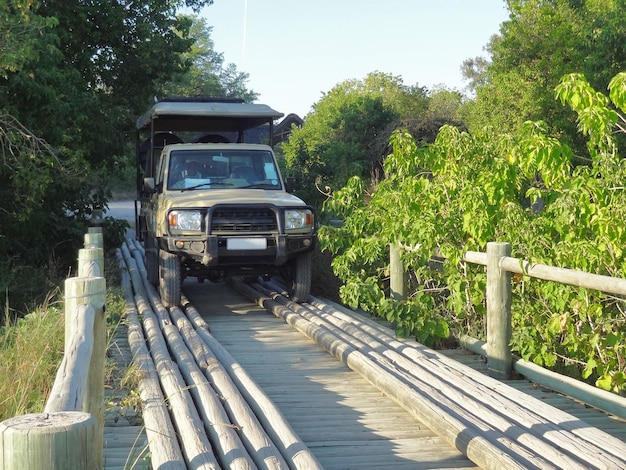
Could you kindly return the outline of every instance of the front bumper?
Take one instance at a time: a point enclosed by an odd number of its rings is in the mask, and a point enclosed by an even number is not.
[[[170,233],[159,241],[162,248],[177,255],[189,265],[193,263],[198,270],[203,266],[210,269],[224,267],[251,266],[282,266],[290,260],[314,248],[316,241],[316,235],[313,226],[299,230],[286,230],[285,215],[286,210],[305,209],[312,212],[311,206],[281,207],[270,204],[216,204],[208,208],[189,208],[202,213],[202,233],[194,235]]]
[[[308,235],[276,235],[266,236],[253,235],[236,237],[232,236],[211,235],[204,237],[169,237],[164,240],[167,246],[166,250],[187,259],[198,262],[207,267],[236,266],[247,265],[245,266],[263,265],[282,266],[289,260],[296,257],[300,254],[312,250],[316,242],[316,237],[313,233]]]

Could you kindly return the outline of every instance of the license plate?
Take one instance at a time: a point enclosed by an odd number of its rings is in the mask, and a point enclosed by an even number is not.
[[[265,250],[267,247],[267,240],[264,238],[228,238],[227,241],[227,250]]]

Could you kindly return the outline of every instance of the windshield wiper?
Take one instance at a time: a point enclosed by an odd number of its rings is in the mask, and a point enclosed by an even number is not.
[[[273,184],[267,183],[253,183],[255,184],[251,184],[243,186],[239,186],[238,189],[278,189],[278,186]]]
[[[229,186],[233,186],[233,183],[227,182],[206,182],[204,183],[199,184],[186,188],[182,188],[183,193],[185,191],[194,190],[203,187],[207,186],[209,187],[215,185]]]

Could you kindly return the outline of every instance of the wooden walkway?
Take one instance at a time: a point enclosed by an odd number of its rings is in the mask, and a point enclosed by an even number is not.
[[[406,407],[406,400],[394,401],[291,326],[242,296],[227,285],[206,283],[201,285],[190,279],[184,285],[185,294],[211,329],[211,334],[263,389],[321,465],[328,469],[373,468],[478,468],[458,448],[465,448],[485,439],[477,435],[469,441],[462,433],[474,432],[469,420],[458,437],[457,449],[441,436],[446,425],[447,406],[457,409],[454,400],[471,401],[473,391],[458,392],[473,387],[472,379],[482,383],[475,399],[486,402],[478,421],[487,427],[490,414],[500,423],[486,432],[504,450],[511,445],[507,468],[527,468],[514,459],[517,451],[537,468],[570,468],[562,462],[573,462],[579,452],[596,468],[621,468],[597,463],[623,461],[626,422],[611,417],[523,380],[506,383],[529,395],[521,395],[514,401],[506,401],[512,390],[495,381],[486,386],[481,374],[474,372],[468,375],[454,365],[462,362],[479,370],[486,366],[480,357],[458,350],[446,352],[455,362],[421,349],[416,378],[423,383],[420,400],[426,400],[433,409]],[[105,433],[106,468],[150,468],[149,459],[143,459],[148,446],[140,422],[128,400],[116,390],[110,394]],[[130,356],[123,337],[116,340],[109,353],[122,369],[128,367]],[[556,420],[543,421],[537,410],[549,411],[543,404],[549,404],[569,414],[553,413],[564,420],[562,429]],[[537,453],[536,449],[548,449],[555,437],[566,440],[567,449],[562,456],[559,446],[554,454]],[[429,366],[447,375],[448,387],[431,383]],[[612,441],[618,457],[610,457],[598,443]],[[504,419],[509,406],[518,409],[517,423]],[[161,322],[171,333],[173,325],[161,305]],[[527,409],[535,416],[518,415],[524,403],[535,400],[535,404]],[[591,441],[579,440],[586,450],[578,451],[577,435],[591,437]],[[362,355],[361,346],[355,346],[349,357]],[[561,461],[552,465],[547,454]],[[423,409],[426,414],[419,415],[417,420],[415,409]],[[612,435],[594,432],[590,425]],[[177,388],[183,394],[183,388],[196,388],[188,382],[187,387]],[[489,468],[503,468],[492,464],[497,461],[489,461]],[[391,396],[396,391],[383,387]],[[517,443],[518,435],[525,443]],[[470,414],[464,419],[475,420]],[[171,432],[169,439],[176,440]]]
[[[474,464],[424,425],[416,421],[400,407],[355,373],[332,357],[315,343],[263,309],[252,304],[227,286],[188,283],[185,287],[186,294],[210,326],[212,334],[246,370],[278,407],[295,431],[326,469],[372,469],[389,468],[400,469],[441,468],[456,469],[477,468]]]
[[[190,283],[185,287],[189,297],[211,327],[212,333],[263,388],[325,468],[475,468],[473,463],[465,458],[394,402],[320,348],[318,344],[308,339],[281,320],[243,299],[224,285],[201,285]],[[507,384],[543,402],[568,413],[622,440],[626,437],[626,422],[612,417],[524,380],[514,380]],[[461,350],[444,352],[449,356],[478,370],[486,370],[485,362],[481,357]]]

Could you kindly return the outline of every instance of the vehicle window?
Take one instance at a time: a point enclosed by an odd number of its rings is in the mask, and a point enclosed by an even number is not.
[[[270,152],[263,150],[195,150],[185,149],[171,152],[170,165],[168,171],[168,189],[193,190],[222,189],[231,188],[282,189],[277,169]]]

